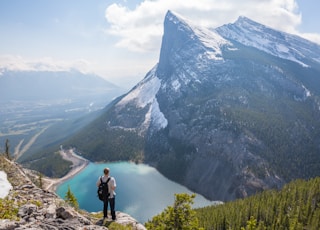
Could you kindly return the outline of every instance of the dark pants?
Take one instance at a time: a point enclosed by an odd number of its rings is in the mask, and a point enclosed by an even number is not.
[[[105,219],[108,215],[107,214],[108,206],[108,202],[110,205],[111,215],[113,220],[117,219],[116,218],[115,211],[115,197],[111,198],[109,198],[105,201],[104,202],[103,210],[104,216]]]

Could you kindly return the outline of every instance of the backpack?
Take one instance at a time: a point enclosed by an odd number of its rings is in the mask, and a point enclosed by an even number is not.
[[[108,200],[107,199],[110,195],[108,185],[108,183],[110,179],[110,177],[108,178],[106,182],[104,182],[102,181],[102,177],[100,177],[100,184],[98,188],[97,193],[99,200],[104,201]]]

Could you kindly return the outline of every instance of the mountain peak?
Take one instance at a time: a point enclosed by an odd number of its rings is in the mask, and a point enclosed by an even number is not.
[[[184,52],[185,57],[183,57],[183,60],[188,60],[188,55],[191,60],[192,56],[196,54],[201,56],[201,58],[214,60],[222,60],[221,46],[231,44],[220,35],[214,31],[207,28],[196,25],[184,18],[178,14],[171,11],[168,11],[165,18],[164,25],[164,32],[162,40],[162,44],[160,54],[160,58],[158,68],[158,76],[170,76],[173,67],[169,65],[176,62],[173,59],[179,58],[181,61],[181,56],[177,56],[178,51],[183,47],[188,46],[189,52]]]
[[[87,141],[79,140],[74,145],[90,159],[127,160],[143,161],[154,166],[168,178],[185,185],[189,188],[215,200],[228,200],[250,195],[268,188],[279,188],[286,181],[294,178],[309,177],[319,174],[320,168],[313,162],[320,162],[319,132],[314,131],[320,129],[320,120],[314,118],[320,116],[319,103],[319,64],[315,61],[319,56],[319,46],[307,46],[311,43],[298,37],[275,30],[244,17],[239,17],[238,21],[212,30],[191,23],[172,11],[168,11],[165,19],[159,63],[146,76],[142,81],[118,102],[119,99],[109,106],[107,111],[90,131],[85,130],[82,134],[88,136]],[[98,129],[102,142],[96,140]]]
[[[185,22],[186,25],[187,23],[187,19],[186,19],[182,16],[176,12],[174,12],[170,10],[168,10],[165,17],[165,21],[172,21],[174,23],[178,23]]]
[[[256,26],[265,26],[261,24],[260,24],[257,22],[247,17],[243,16],[239,16],[235,23],[235,24],[242,25],[247,24],[248,26],[248,24]]]

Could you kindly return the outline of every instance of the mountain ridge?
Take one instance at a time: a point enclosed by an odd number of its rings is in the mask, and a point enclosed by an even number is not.
[[[259,39],[254,46],[236,39],[232,34],[238,31],[233,24],[224,25],[213,31],[205,28],[191,25],[168,10],[164,23],[164,31],[158,64],[129,92],[110,105],[103,115],[90,126],[69,140],[66,144],[79,149],[89,160],[128,160],[141,161],[153,166],[170,179],[180,183],[212,200],[229,200],[247,196],[266,189],[279,188],[285,183],[296,178],[309,178],[320,174],[320,160],[317,152],[319,151],[320,123],[316,118],[320,115],[319,106],[319,91],[316,87],[319,83],[320,64],[316,61],[319,57],[312,50],[315,44],[306,42],[289,45],[296,48],[300,44],[308,44],[299,48],[301,56],[294,56],[290,49],[285,50],[282,46],[278,51],[292,56],[275,55],[259,47]],[[247,27],[254,31],[262,28],[267,37],[271,38],[271,44],[276,44],[278,34],[281,45],[283,33],[254,22],[257,28]],[[102,136],[97,140],[91,138],[93,134]],[[257,37],[264,33],[260,32],[253,34]],[[296,39],[286,39],[292,41]]]
[[[106,95],[108,91],[112,94],[116,93],[112,91],[120,90],[121,88],[94,74],[85,74],[75,70],[71,71],[11,71],[7,70],[1,72],[0,80],[1,86],[1,92],[0,96],[2,101],[11,100],[47,100],[68,99],[72,99],[75,97],[80,97],[81,95],[88,96],[96,94]]]
[[[275,30],[270,27],[260,24],[244,16],[240,16],[235,23],[231,24],[224,25],[215,29],[218,33],[227,38],[239,42],[248,46],[254,47],[268,53],[281,58],[287,59],[298,63],[305,67],[308,67],[308,64],[304,63],[305,58],[311,59],[319,64],[320,63],[319,56],[320,49],[318,44],[312,42],[298,36]],[[302,49],[306,46],[309,46],[309,49]],[[266,33],[267,30],[270,33]],[[276,40],[276,43],[272,42]]]

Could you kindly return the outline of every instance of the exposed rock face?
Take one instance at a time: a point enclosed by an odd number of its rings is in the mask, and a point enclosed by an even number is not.
[[[108,229],[104,226],[102,226],[102,220],[94,217],[95,216],[82,210],[79,212],[65,203],[62,199],[58,197],[55,193],[38,188],[28,177],[20,166],[12,162],[8,162],[2,156],[1,159],[0,170],[4,170],[8,176],[8,180],[12,183],[13,187],[6,198],[14,203],[8,208],[18,208],[17,216],[14,218],[0,220],[0,229],[20,229],[18,230],[27,229],[46,229],[50,230],[59,229],[76,229],[74,230],[84,229],[89,230]],[[145,230],[144,226],[128,215],[117,211],[117,218],[116,222],[120,224],[132,226],[133,229],[141,230]]]
[[[97,160],[96,148],[103,150],[103,156],[99,156],[100,160],[116,157],[120,158],[129,152],[134,160],[138,153],[143,153],[143,161],[154,166],[164,175],[213,200],[229,200],[250,195],[266,189],[281,187],[284,183],[296,178],[309,178],[320,174],[320,119],[320,89],[320,46],[301,38],[268,28],[247,18],[241,17],[234,23],[211,29],[200,27],[169,11],[166,16],[164,24],[164,31],[159,62],[130,92],[112,103],[90,129],[85,129],[79,136],[86,140],[85,145],[79,141],[74,144],[84,153],[86,158]],[[132,135],[140,142],[140,146],[134,145]],[[97,141],[96,136],[101,137],[101,141]]]

